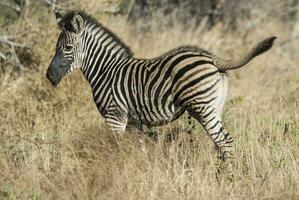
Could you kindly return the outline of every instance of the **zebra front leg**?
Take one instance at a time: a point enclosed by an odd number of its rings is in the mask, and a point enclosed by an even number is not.
[[[110,116],[105,118],[105,123],[108,128],[113,131],[114,136],[117,144],[120,145],[118,138],[118,137],[123,135],[126,130],[129,129],[127,130],[133,129],[132,126],[128,126],[128,121],[126,117],[119,118],[121,117],[112,115]],[[139,145],[139,147],[142,152],[147,153],[145,142],[143,137],[142,137],[138,139]]]
[[[105,124],[108,129],[111,130],[114,136],[115,140],[118,145],[120,145],[119,140],[118,138],[123,135],[126,129],[127,123],[127,119],[126,117],[122,117],[110,114],[105,116]]]
[[[147,154],[147,152],[144,136],[143,134],[144,132],[142,124],[131,124],[129,123],[126,128],[127,131],[136,131],[140,133],[140,138],[138,139],[139,145],[140,150],[144,153]]]

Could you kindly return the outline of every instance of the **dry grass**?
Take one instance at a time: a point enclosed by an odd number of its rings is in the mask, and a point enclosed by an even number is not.
[[[103,129],[102,122],[93,102],[89,86],[78,71],[65,78],[57,88],[52,87],[45,78],[46,69],[54,52],[54,47],[58,34],[53,15],[49,20],[46,11],[41,16],[15,22],[6,32],[15,33],[22,27],[30,32],[22,38],[31,44],[33,62],[28,65],[30,69],[19,76],[8,67],[0,73],[0,199],[268,199],[299,199],[299,76],[298,59],[290,50],[277,43],[272,50],[242,69],[230,73],[229,83],[230,87],[229,95],[224,115],[224,121],[227,128],[235,138],[237,147],[232,176],[229,171],[222,168],[220,175],[216,176],[220,164],[216,158],[216,154],[211,141],[198,125],[194,131],[192,144],[189,142],[190,136],[183,131],[188,127],[183,118],[160,130],[161,134],[158,142],[147,141],[147,155],[139,150],[137,133],[129,133],[119,140],[120,145],[116,144],[112,133]],[[139,57],[153,57],[173,47],[186,43],[200,46],[227,57],[232,55],[237,56],[241,54],[256,41],[273,34],[278,36],[281,42],[290,35],[279,22],[271,22],[264,24],[248,34],[246,42],[238,36],[243,32],[223,34],[219,26],[206,33],[192,30],[184,30],[178,26],[166,32],[155,31],[146,33],[137,32],[127,27],[121,18],[105,18],[104,23],[124,39]],[[177,131],[182,132],[174,142],[167,143],[163,133]],[[86,7],[96,14],[95,7]]]

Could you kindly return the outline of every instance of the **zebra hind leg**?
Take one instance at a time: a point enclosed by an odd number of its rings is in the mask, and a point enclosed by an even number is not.
[[[209,107],[199,108],[190,108],[188,112],[199,122],[200,122],[210,137],[213,141],[216,147],[220,154],[219,158],[224,161],[225,160],[230,157],[231,157],[234,150],[234,141],[233,139],[225,129],[223,126],[222,121],[219,115],[216,111],[215,108],[208,106]]]

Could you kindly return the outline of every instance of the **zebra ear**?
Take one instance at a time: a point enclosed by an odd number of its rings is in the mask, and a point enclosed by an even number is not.
[[[77,13],[76,12],[71,20],[71,25],[74,32],[78,34],[82,32],[84,28],[84,20],[82,16],[79,14]]]
[[[59,11],[55,9],[54,12],[56,19],[58,25],[61,26],[62,26],[61,22],[62,22],[63,17],[59,12]]]

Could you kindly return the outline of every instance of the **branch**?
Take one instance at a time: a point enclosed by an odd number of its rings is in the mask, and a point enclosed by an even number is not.
[[[0,43],[3,43],[9,45],[11,50],[11,53],[13,57],[14,63],[20,68],[18,69],[24,70],[24,66],[22,64],[17,54],[16,55],[15,47],[18,47],[22,48],[29,47],[25,44],[23,44],[15,42],[11,40],[13,37],[4,36],[0,36]],[[3,57],[1,58],[6,59],[5,55],[4,54],[0,52],[0,57]]]
[[[25,47],[29,47],[25,44],[17,43],[10,40],[14,38],[12,37],[4,36],[0,36],[0,42],[7,44],[11,46],[24,48]]]
[[[27,18],[29,13],[30,5],[30,0],[24,0],[23,11],[23,13],[22,13],[25,19],[26,18]]]

